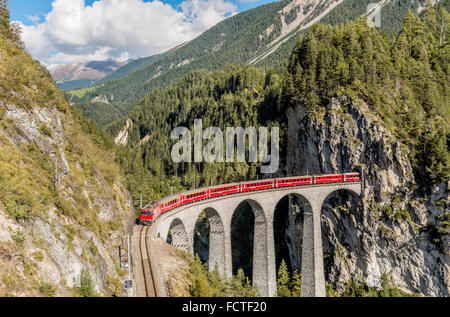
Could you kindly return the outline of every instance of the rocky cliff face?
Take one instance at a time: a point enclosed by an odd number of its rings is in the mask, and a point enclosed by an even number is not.
[[[90,177],[86,177],[81,164],[89,160],[76,162],[72,153],[66,150],[75,141],[63,127],[63,122],[70,125],[70,119],[55,109],[47,108],[27,110],[13,105],[3,105],[6,109],[5,118],[14,128],[0,129],[1,150],[16,154],[12,163],[18,163],[8,172],[20,174],[22,178],[36,178],[36,187],[32,189],[38,196],[47,194],[47,180],[53,179],[56,187],[49,190],[59,198],[48,197],[50,203],[39,202],[33,205],[35,210],[28,209],[27,202],[19,202],[31,197],[22,197],[13,190],[25,190],[30,184],[25,183],[13,189],[10,179],[2,178],[4,188],[0,205],[0,248],[2,268],[0,286],[0,294],[18,296],[32,296],[47,295],[41,293],[42,285],[53,285],[56,295],[71,296],[70,289],[79,285],[81,270],[85,269],[89,272],[97,292],[101,294],[120,295],[119,280],[121,272],[118,267],[117,249],[132,214],[129,194],[120,182],[109,183],[95,166],[89,171]],[[42,164],[53,164],[54,175],[39,170],[40,166],[28,167],[29,161],[35,159],[27,153],[29,147],[35,147],[39,154],[49,159],[43,159]],[[44,123],[46,127],[48,136],[38,130]],[[1,156],[3,164],[10,159],[3,153]],[[19,209],[26,213],[23,217],[16,213]],[[21,172],[14,168],[26,170]],[[6,172],[6,168],[2,168],[2,172]]]
[[[413,190],[417,188],[409,159],[407,147],[397,141],[383,126],[378,118],[372,115],[366,104],[342,97],[333,99],[324,112],[310,117],[302,106],[288,110],[288,148],[286,165],[287,175],[298,175],[332,173],[353,171],[360,167],[364,167],[364,196],[362,200],[345,192],[339,192],[327,199],[322,210],[323,242],[326,280],[342,292],[348,280],[363,281],[368,286],[380,287],[382,274],[387,274],[398,287],[409,292],[419,292],[427,296],[448,296],[450,291],[450,248],[448,230],[441,222],[444,211],[448,211],[450,203],[448,185],[443,183],[436,186],[430,196],[418,197]],[[301,234],[301,217],[291,213],[287,230],[292,266],[299,269],[301,264]]]
[[[114,161],[114,154],[98,145],[91,134],[83,131],[81,118],[69,110],[67,102],[53,84],[46,71],[18,47],[0,36],[0,268],[0,296],[89,296],[95,293],[108,296],[122,294],[121,278],[124,274],[119,267],[118,248],[122,236],[129,231],[133,215],[130,196],[123,183],[119,168]],[[84,276],[84,290],[81,284],[82,271],[87,272]]]

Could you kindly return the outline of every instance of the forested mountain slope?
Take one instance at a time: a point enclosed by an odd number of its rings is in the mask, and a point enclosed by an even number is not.
[[[163,87],[192,70],[203,69],[213,70],[224,66],[229,63],[249,63],[262,66],[269,66],[281,63],[287,59],[295,44],[297,36],[314,23],[320,21],[334,25],[350,19],[357,18],[365,13],[370,0],[295,0],[291,1],[283,0],[252,9],[229,18],[216,25],[180,49],[141,68],[137,69],[128,76],[119,80],[106,83],[100,87],[90,91],[79,98],[74,94],[72,99],[83,112],[103,126],[118,118],[115,114],[106,120],[99,121],[97,116],[93,117],[88,114],[94,112],[98,104],[90,105],[98,101],[99,96],[108,106],[100,109],[115,108],[110,112],[126,114],[147,94],[156,87]],[[406,0],[396,1],[392,0],[387,2],[381,10],[382,22],[381,30],[399,30],[399,21],[408,8],[412,8],[417,14],[420,4],[424,5],[424,1],[414,0]],[[448,7],[449,0],[442,0],[441,5]]]
[[[116,154],[104,142],[106,138],[76,110],[70,108],[64,96],[53,83],[48,71],[23,50],[18,34],[9,24],[9,14],[4,1],[0,5],[0,268],[0,296],[123,296],[121,281],[123,273],[119,266],[117,251],[121,236],[127,232],[134,216],[130,195],[125,185],[125,178],[115,160]]]
[[[356,292],[362,296],[367,287],[380,287],[383,274],[387,274],[401,289],[430,296],[448,296],[450,270],[448,257],[450,220],[449,181],[450,170],[448,85],[450,58],[449,30],[450,16],[444,8],[434,9],[430,4],[419,18],[409,10],[402,20],[402,31],[398,34],[387,35],[367,26],[364,19],[335,26],[315,25],[299,38],[286,66],[265,70],[233,64],[216,71],[199,70],[190,73],[166,88],[154,90],[125,118],[107,129],[138,157],[142,157],[144,165],[139,167],[141,174],[148,173],[161,180],[153,192],[142,190],[148,201],[170,193],[170,185],[177,191],[195,186],[253,179],[258,175],[259,163],[174,163],[170,157],[171,146],[170,131],[177,126],[193,127],[193,119],[202,118],[204,127],[216,126],[222,129],[228,126],[279,126],[281,130],[281,168],[276,176],[303,175],[307,173],[341,173],[363,167],[365,171],[365,191],[362,203],[341,194],[329,201],[323,210],[325,231],[326,277],[331,286],[328,294],[354,294],[355,285],[363,284]],[[298,250],[299,218],[294,215],[288,222],[289,243],[292,250]],[[300,268],[299,252],[291,251],[289,255],[292,268]]]
[[[184,43],[177,46],[162,54],[159,54],[148,57],[143,58],[139,58],[130,62],[124,66],[118,69],[104,78],[98,81],[98,84],[103,84],[113,80],[117,80],[127,76],[135,71],[148,65],[154,62],[158,59],[162,58],[172,53],[186,45],[188,43]]]

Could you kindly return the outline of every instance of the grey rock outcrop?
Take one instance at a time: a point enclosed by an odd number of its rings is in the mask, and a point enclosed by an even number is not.
[[[312,118],[301,105],[288,110],[288,141],[286,163],[286,174],[293,175],[319,174],[349,172],[363,166],[365,172],[364,197],[362,202],[346,193],[339,193],[329,198],[322,210],[322,223],[326,280],[342,292],[348,280],[364,281],[367,286],[381,287],[381,275],[386,274],[401,289],[411,292],[419,292],[427,296],[450,296],[450,248],[448,232],[436,238],[432,231],[440,224],[439,216],[450,209],[448,184],[437,184],[430,197],[417,197],[413,190],[416,186],[407,147],[397,141],[394,137],[371,112],[366,104],[352,101],[344,97],[335,97],[322,115]],[[301,243],[298,233],[301,223],[291,215],[287,229],[290,243],[292,267],[299,269],[301,254],[298,247]]]
[[[33,189],[40,194],[50,187],[54,195],[48,199],[56,203],[48,203],[49,208],[44,210],[26,210],[34,215],[25,220],[13,218],[8,211],[4,196],[0,197],[0,263],[2,267],[0,282],[0,296],[43,296],[39,288],[42,283],[51,284],[55,289],[55,296],[72,296],[71,288],[79,286],[81,269],[89,271],[96,292],[109,296],[113,290],[117,296],[123,291],[114,284],[121,280],[117,253],[121,238],[129,229],[134,217],[132,208],[130,195],[120,180],[114,179],[111,185],[93,163],[87,173],[81,165],[91,155],[80,148],[76,149],[84,158],[75,161],[72,151],[66,146],[78,146],[70,129],[76,124],[70,115],[51,107],[32,107],[28,109],[11,104],[4,105],[0,103],[4,110],[5,125],[0,125],[0,137],[5,138],[10,145],[0,144],[0,151],[15,149],[22,162],[13,162],[28,168],[28,164],[35,159],[29,152],[30,147],[42,158],[42,166],[37,165],[36,169],[48,169],[47,174],[41,173],[52,180],[54,185],[41,178],[41,184]],[[64,213],[58,205],[59,197],[72,207],[74,215]],[[10,193],[9,189],[3,191],[19,201],[22,193]],[[0,163],[5,163],[6,159],[0,154]],[[86,222],[86,213],[91,213],[92,217]],[[36,176],[31,172],[27,176],[32,178]]]

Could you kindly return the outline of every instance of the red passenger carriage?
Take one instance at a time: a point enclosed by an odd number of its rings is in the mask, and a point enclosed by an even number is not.
[[[207,188],[203,188],[180,194],[176,194],[154,203],[147,205],[146,208],[141,210],[139,214],[139,223],[145,225],[151,225],[156,218],[161,214],[174,209],[180,206],[212,198],[216,198],[243,192],[266,190],[274,188],[286,188],[300,186],[327,184],[343,182],[357,182],[361,181],[361,177],[360,173],[348,173],[344,174],[339,174],[315,176],[300,176],[285,178],[260,180],[256,181],[246,182],[216,186]]]

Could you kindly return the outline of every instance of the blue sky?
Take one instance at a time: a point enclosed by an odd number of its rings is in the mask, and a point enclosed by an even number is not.
[[[160,54],[180,44],[191,40],[229,16],[277,0],[121,0],[8,0],[12,21],[17,21],[21,24],[23,40],[26,48],[34,57],[47,65],[84,62],[92,60],[105,60],[109,58],[123,60]]]
[[[34,16],[38,16],[42,19],[46,13],[50,12],[52,8],[52,0],[9,0],[9,6],[11,13],[11,20],[19,21],[26,25],[31,25],[34,23],[28,18]],[[231,0],[233,1],[229,1],[233,3],[237,6],[237,11],[240,12],[265,4],[276,1],[277,0],[269,0],[243,1]],[[169,4],[175,7],[180,4],[183,0],[162,0],[163,3]],[[89,5],[98,0],[85,0],[85,5]],[[144,0],[145,2],[149,2],[151,0]]]

